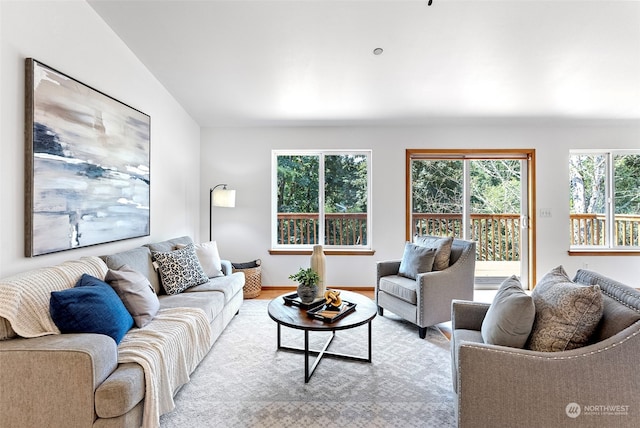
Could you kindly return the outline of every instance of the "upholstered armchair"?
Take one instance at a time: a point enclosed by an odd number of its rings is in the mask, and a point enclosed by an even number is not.
[[[413,246],[408,243],[402,260],[384,261],[377,262],[377,277],[375,295],[379,315],[383,317],[385,308],[406,320],[417,325],[420,338],[425,338],[427,327],[451,320],[451,303],[453,299],[473,300],[474,277],[476,250],[475,242],[458,239],[427,236],[415,238]],[[414,246],[430,248],[422,254],[434,252],[435,256],[433,266],[428,272],[415,271],[415,280],[410,275],[402,274],[401,269],[407,261],[409,246],[419,252],[423,250]]]
[[[452,305],[452,339],[451,343],[453,388],[457,394],[458,428],[489,427],[541,427],[550,428],[573,427],[588,428],[611,427],[629,428],[638,426],[640,419],[640,373],[638,366],[640,351],[640,292],[623,284],[596,272],[580,269],[573,281],[584,286],[598,284],[602,294],[603,304],[602,318],[586,346],[551,353],[484,343],[481,327],[491,305],[486,303],[466,301],[454,301]]]

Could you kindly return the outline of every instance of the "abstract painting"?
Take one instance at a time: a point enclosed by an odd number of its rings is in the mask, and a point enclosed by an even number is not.
[[[120,240],[150,235],[150,117],[135,109],[31,58],[26,58],[26,171],[25,254],[30,257]]]

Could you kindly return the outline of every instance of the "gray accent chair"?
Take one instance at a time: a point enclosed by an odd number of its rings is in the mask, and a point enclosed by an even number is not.
[[[417,325],[420,338],[425,338],[428,327],[451,320],[451,304],[454,299],[467,300],[473,299],[476,246],[475,242],[458,239],[453,239],[449,264],[447,269],[418,274],[415,280],[398,275],[401,260],[385,261],[377,261],[377,276],[375,296],[379,316],[383,316],[385,308],[406,320]]]
[[[557,352],[543,352],[486,344],[482,341],[481,326],[490,304],[467,301],[453,301],[452,306],[452,339],[451,343],[453,387],[457,394],[457,415],[459,428],[483,427],[543,427],[547,428],[566,427],[594,428],[607,427],[629,428],[640,426],[640,371],[638,365],[640,354],[640,292],[595,272],[581,269],[577,271],[574,282],[587,285],[599,284],[604,299],[604,313],[590,344],[581,348]]]

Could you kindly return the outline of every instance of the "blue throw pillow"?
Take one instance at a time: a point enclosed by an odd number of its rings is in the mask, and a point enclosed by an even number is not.
[[[113,288],[103,281],[84,273],[74,288],[51,292],[50,305],[50,313],[53,320],[62,333],[95,333],[108,335],[118,344],[133,325],[133,319]]]

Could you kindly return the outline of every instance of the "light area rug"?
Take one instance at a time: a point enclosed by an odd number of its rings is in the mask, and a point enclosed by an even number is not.
[[[384,317],[377,316],[373,321],[372,363],[323,358],[309,382],[304,383],[304,354],[276,350],[276,323],[267,316],[267,300],[246,300],[240,310],[192,375],[191,380],[175,396],[175,410],[160,417],[162,428],[208,427],[403,427],[455,427],[454,396],[451,382],[449,342],[438,329],[429,328],[425,339],[420,339],[415,326],[386,311]],[[330,351],[367,356],[367,325],[337,332]],[[282,345],[303,347],[304,332],[282,327]],[[313,350],[322,346],[330,333],[310,332],[310,340]]]

